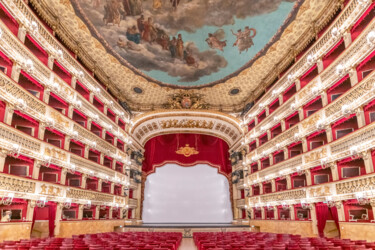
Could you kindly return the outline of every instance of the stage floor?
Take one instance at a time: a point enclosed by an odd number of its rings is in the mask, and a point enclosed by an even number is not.
[[[230,223],[226,224],[220,223],[147,223],[139,225],[129,225],[124,227],[116,228],[116,231],[125,232],[181,232],[184,238],[191,238],[195,232],[231,232],[250,231],[254,230],[248,225],[235,225]]]
[[[128,227],[141,228],[243,228],[250,227],[247,225],[235,225],[231,223],[145,223],[141,225],[128,226]]]

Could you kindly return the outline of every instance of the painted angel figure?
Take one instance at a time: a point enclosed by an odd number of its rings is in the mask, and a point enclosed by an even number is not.
[[[246,50],[246,53],[250,47],[254,45],[253,40],[253,39],[256,35],[256,29],[252,28],[249,28],[249,26],[246,26],[244,31],[243,32],[240,28],[235,34],[231,29],[232,34],[236,36],[237,37],[236,41],[233,45],[233,46],[237,46],[240,53],[245,50]]]
[[[224,30],[220,29],[213,34],[211,33],[208,34],[209,37],[205,40],[209,46],[210,48],[215,49],[219,49],[220,51],[224,51],[224,46],[225,48],[227,44],[225,43],[227,42],[226,40],[222,41],[219,41],[225,37],[225,33]]]

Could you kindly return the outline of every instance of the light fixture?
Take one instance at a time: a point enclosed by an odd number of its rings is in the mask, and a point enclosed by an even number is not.
[[[295,104],[297,103],[291,103],[290,108],[293,112],[295,110],[297,105]]]
[[[356,145],[352,146],[351,146],[349,150],[350,151],[350,155],[354,158],[358,156],[359,153],[358,146]]]
[[[14,197],[14,193],[8,193],[8,194],[6,197],[5,195],[1,198],[0,203],[0,205],[8,206],[11,205]]]
[[[76,165],[72,164],[71,164],[69,169],[67,170],[71,173],[74,174],[76,170]]]
[[[289,83],[290,83],[294,81],[294,77],[291,73],[290,75],[289,73],[288,78]]]
[[[324,120],[320,119],[316,122],[316,124],[315,125],[318,130],[320,130],[324,129],[325,125],[325,124]]]
[[[344,104],[345,105],[342,105],[341,110],[342,116],[343,114],[345,118],[348,118],[353,112],[348,104]]]
[[[304,209],[311,209],[311,204],[307,203],[305,200],[301,200],[301,207]]]
[[[1,40],[3,33],[3,31],[0,27],[0,38]]]
[[[18,157],[20,154],[21,148],[19,144],[13,144],[12,146],[11,153],[14,157]]]
[[[33,22],[32,20],[31,25],[32,32],[36,33],[38,30],[38,25],[34,20]]]
[[[310,65],[314,63],[315,59],[313,55],[308,55],[307,58],[307,63]]]
[[[47,199],[45,198],[47,197],[42,197],[36,202],[36,206],[40,208],[44,208],[46,204]]]
[[[331,34],[333,38],[336,38],[340,36],[340,32],[338,28],[336,27],[335,27],[331,30]]]
[[[25,63],[25,65],[26,71],[30,73],[33,72],[34,68],[33,61],[31,59],[27,59]]]
[[[294,139],[295,141],[299,141],[300,140],[300,136],[299,133],[295,133],[294,135]]]
[[[345,73],[344,68],[345,67],[341,64],[340,64],[336,66],[336,74],[340,76],[341,76]]]
[[[367,198],[363,192],[358,192],[356,193],[355,194],[356,198],[357,198],[359,206],[360,205],[366,205],[370,203],[370,199],[368,197]]]
[[[286,202],[282,202],[282,204],[281,205],[283,210],[289,210],[290,207],[289,206]]]
[[[375,31],[370,31],[367,36],[366,39],[367,39],[367,43],[370,45],[374,45],[375,43]]]
[[[63,59],[63,51],[60,49],[57,50],[57,55],[59,59]]]
[[[63,204],[63,207],[67,209],[70,209],[71,207],[71,203],[72,201],[69,197],[68,200],[67,198]]]
[[[16,107],[21,110],[25,110],[27,108],[27,104],[22,98],[18,98],[20,99],[17,99]]]
[[[89,199],[86,204],[83,205],[83,208],[86,209],[90,209],[91,207],[91,202]]]

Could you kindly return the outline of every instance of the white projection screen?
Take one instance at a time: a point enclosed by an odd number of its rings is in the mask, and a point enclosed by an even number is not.
[[[142,218],[144,223],[231,223],[233,218],[232,213],[230,198],[229,184],[227,178],[223,175],[218,173],[218,169],[205,164],[201,164],[190,167],[183,167],[176,164],[167,164],[163,166],[156,168],[156,172],[148,176],[145,185],[145,195]]]

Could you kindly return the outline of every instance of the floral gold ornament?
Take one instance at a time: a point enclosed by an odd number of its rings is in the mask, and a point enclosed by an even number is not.
[[[186,157],[190,157],[190,156],[199,154],[199,150],[198,152],[194,147],[190,147],[189,144],[186,144],[185,147],[180,147],[176,152],[176,154],[184,155]]]

